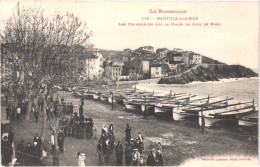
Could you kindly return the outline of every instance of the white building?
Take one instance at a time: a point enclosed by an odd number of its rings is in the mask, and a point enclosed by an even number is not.
[[[90,80],[94,79],[96,77],[98,78],[103,75],[102,74],[104,71],[103,64],[104,60],[102,54],[99,52],[92,52],[94,53],[90,56],[86,58],[86,73]]]
[[[149,73],[150,66],[149,65],[149,61],[147,60],[143,60],[142,63],[142,72],[143,74],[148,73]]]
[[[195,55],[195,53],[192,57],[191,61],[190,59],[190,64],[202,64],[202,56],[200,55]]]

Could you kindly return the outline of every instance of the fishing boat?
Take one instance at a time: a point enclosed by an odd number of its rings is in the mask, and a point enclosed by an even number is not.
[[[238,121],[238,125],[243,126],[251,127],[255,126],[258,127],[258,111],[255,112],[257,113],[250,114],[246,116],[244,116],[240,118],[239,119]]]
[[[177,121],[186,119],[189,117],[198,117],[198,113],[202,110],[201,109],[202,106],[207,107],[207,110],[211,110],[220,108],[224,108],[227,103],[227,100],[231,100],[233,98],[228,98],[220,100],[216,99],[215,98],[215,97],[206,97],[202,98],[194,99],[193,100],[180,103],[176,104],[173,109],[172,116],[173,120]]]
[[[249,102],[245,103],[235,103],[227,104],[226,107],[213,110],[207,110],[198,113],[199,117],[199,123],[201,127],[202,121],[202,115],[203,115],[205,122],[205,126],[208,127],[212,126],[216,123],[224,120],[231,119],[235,120],[235,117],[223,118],[226,117],[222,115],[222,119],[220,116],[217,115],[222,114],[227,115],[227,113],[230,117],[232,114],[230,114],[236,111],[239,111],[239,114],[246,113],[246,112],[250,112],[253,108],[252,102]]]
[[[132,110],[130,111],[136,110],[134,111],[141,110],[141,101],[127,101],[124,103],[126,110]]]
[[[154,112],[156,116],[172,116],[173,108],[178,101],[181,100],[187,100],[193,97],[195,97],[195,95],[180,94],[178,95],[174,95],[171,99],[171,95],[167,100],[162,100],[156,104],[154,108]]]
[[[93,99],[94,92],[89,91],[85,91],[83,94],[84,98],[89,99]]]

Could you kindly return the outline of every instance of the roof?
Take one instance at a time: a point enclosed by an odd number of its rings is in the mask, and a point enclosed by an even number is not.
[[[161,67],[163,65],[161,64],[152,64],[151,67]]]
[[[117,65],[113,65],[110,67],[122,67],[118,65]]]

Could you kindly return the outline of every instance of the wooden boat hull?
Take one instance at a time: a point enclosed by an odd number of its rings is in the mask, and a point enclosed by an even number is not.
[[[157,106],[154,107],[154,112],[156,116],[171,116],[172,114],[172,107],[170,107],[166,106],[168,107],[162,106],[163,107]]]
[[[129,103],[125,102],[125,108],[128,110],[140,110],[141,108],[141,104],[139,104]]]
[[[108,102],[112,104],[112,97],[110,95],[108,98]],[[114,96],[113,101],[113,103],[118,103],[118,98],[117,100]]]
[[[142,104],[141,106],[141,110],[143,114],[145,114],[144,111],[145,113],[145,108],[146,106],[147,115],[154,115],[154,110],[155,106],[153,105],[148,105],[150,104],[146,105],[148,104]]]
[[[213,117],[204,117],[205,121],[205,127],[209,127],[213,126],[218,122],[223,121],[223,119],[216,119]],[[199,121],[198,119],[199,125],[200,126],[202,126],[202,118],[203,117],[199,116]]]
[[[248,126],[246,127],[258,126],[258,122],[254,122],[243,120],[239,120],[238,123],[239,126]]]
[[[174,121],[175,121],[186,120],[184,119],[188,116],[187,115],[181,114],[183,107],[174,107],[172,110],[172,114],[173,112],[172,116]]]

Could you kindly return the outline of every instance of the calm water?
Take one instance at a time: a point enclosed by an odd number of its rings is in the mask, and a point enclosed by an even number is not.
[[[157,80],[143,81],[138,83],[137,88],[138,89],[150,91],[156,91],[169,93],[172,90],[173,93],[187,93],[194,94],[200,96],[218,96],[225,97],[227,96],[231,98],[234,98],[235,101],[245,102],[252,101],[253,99],[258,101],[258,78],[241,78],[239,79],[224,79],[220,81],[210,82],[200,82],[192,83],[184,85],[168,84],[156,84]]]

